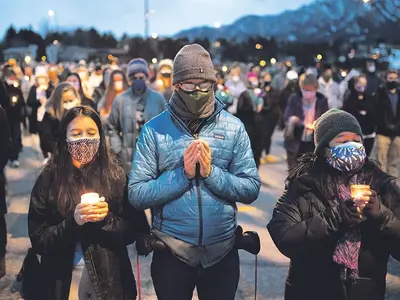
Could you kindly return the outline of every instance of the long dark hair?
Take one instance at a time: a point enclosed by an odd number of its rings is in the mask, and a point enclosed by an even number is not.
[[[361,174],[365,184],[371,184],[373,177],[373,171],[377,168],[377,164],[368,158],[362,168],[352,173],[344,173],[330,166],[325,158],[324,149],[315,154],[311,152],[303,154],[298,160],[297,164],[289,170],[289,174],[286,180],[286,187],[289,187],[293,183],[300,178],[301,181],[307,181],[312,184],[317,191],[321,197],[319,197],[322,203],[327,207],[331,206],[333,201],[338,198],[339,192],[338,188],[341,183],[348,183],[348,180],[355,174]],[[303,175],[309,175],[302,178]]]
[[[118,74],[122,76],[123,80],[123,89],[121,93],[125,91],[129,88],[129,85],[128,80],[126,75],[123,71],[119,70],[114,70],[111,74],[109,80],[108,86],[105,92],[105,97],[106,101],[104,106],[107,112],[109,112],[111,108],[113,102],[117,94],[117,93],[114,88],[114,75]]]
[[[80,201],[80,195],[86,192],[96,192],[108,199],[120,189],[121,176],[125,176],[123,169],[118,165],[115,157],[111,152],[106,144],[105,136],[99,115],[92,109],[86,106],[77,106],[67,111],[60,123],[56,146],[54,152],[44,170],[52,174],[53,181],[50,187],[50,195],[56,199],[59,212],[64,216],[74,211],[75,207]],[[78,117],[87,117],[92,119],[96,124],[99,130],[100,142],[99,149],[94,159],[90,164],[82,166],[79,170],[74,167],[72,160],[67,148],[67,129],[69,124]]]

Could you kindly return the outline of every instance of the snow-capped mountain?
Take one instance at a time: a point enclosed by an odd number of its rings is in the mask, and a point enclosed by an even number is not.
[[[361,0],[318,0],[308,5],[303,6],[296,10],[286,11],[278,15],[257,16],[253,15],[242,17],[232,24],[223,26],[219,28],[205,27],[199,27],[186,30],[179,32],[176,37],[186,37],[192,40],[198,38],[207,38],[211,40],[215,40],[220,37],[224,37],[229,40],[233,39],[238,40],[242,40],[253,36],[274,37],[281,41],[329,41],[339,37],[356,37],[361,38],[367,34],[370,29],[376,28],[383,19]]]

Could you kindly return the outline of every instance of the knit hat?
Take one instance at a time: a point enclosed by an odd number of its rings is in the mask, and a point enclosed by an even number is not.
[[[344,111],[337,109],[331,109],[326,112],[320,117],[316,121],[314,134],[315,152],[316,154],[320,150],[328,146],[332,139],[342,132],[352,132],[357,134],[362,137],[362,131],[360,126],[356,118],[352,115]]]
[[[46,67],[41,65],[39,66],[37,66],[35,70],[35,76],[38,77],[44,77],[48,78],[48,72]]]
[[[148,78],[150,73],[149,68],[147,63],[144,59],[140,58],[135,58],[137,59],[132,59],[128,64],[128,77],[138,73],[145,73]]]
[[[185,45],[175,56],[173,67],[173,85],[177,84],[177,83],[192,79],[202,79],[211,81],[215,83],[216,82],[216,78],[212,60],[209,53],[201,46],[197,44]]]
[[[173,69],[173,61],[170,59],[164,59],[160,61],[158,65],[158,69],[160,69],[164,67],[170,67],[168,68]]]

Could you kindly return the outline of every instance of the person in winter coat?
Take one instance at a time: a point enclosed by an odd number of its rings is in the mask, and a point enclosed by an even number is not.
[[[321,94],[317,92],[319,85],[316,77],[311,74],[306,74],[301,86],[301,90],[299,93],[293,94],[290,98],[283,117],[286,127],[284,139],[284,146],[287,152],[287,160],[289,169],[293,168],[297,163],[297,160],[302,154],[314,151],[314,122],[324,113],[329,110],[327,98]]]
[[[262,129],[261,147],[259,151],[265,151],[265,157],[261,158],[261,163],[273,162],[277,160],[270,154],[271,145],[273,133],[274,133],[278,123],[280,116],[279,98],[279,94],[272,89],[271,84],[271,75],[268,73],[266,73],[263,78],[262,83],[262,92],[260,96],[263,98],[263,107],[261,111],[261,123],[255,127]],[[261,156],[261,152],[259,155]]]
[[[7,117],[4,109],[0,106],[0,279],[6,275],[6,268],[5,259],[7,240],[7,231],[6,227],[5,214],[7,213],[6,196],[6,180],[4,170],[7,164],[11,150],[11,139]]]
[[[5,74],[5,84],[8,96],[6,99],[0,99],[0,105],[2,105],[6,112],[9,123],[9,126],[11,137],[13,144],[13,148],[10,154],[10,159],[11,167],[15,168],[19,168],[19,154],[22,150],[22,142],[21,123],[23,116],[25,105],[25,103],[21,89],[21,85],[14,71],[8,70]],[[6,103],[2,102],[7,99]]]
[[[287,72],[286,76],[286,80],[287,82],[284,88],[280,93],[279,96],[279,102],[280,114],[281,114],[279,122],[279,127],[282,131],[285,127],[285,123],[283,119],[283,115],[286,109],[289,99],[293,94],[298,93],[300,92],[299,81],[299,77],[297,72],[293,70],[291,70]]]
[[[400,85],[399,74],[395,71],[391,70],[386,73],[386,81],[385,86],[380,88],[377,95],[379,103],[377,118],[377,135],[376,139],[377,157],[378,162],[382,169],[382,170],[395,177],[399,175],[398,171],[400,164]]]
[[[242,93],[239,97],[237,104],[237,111],[236,115],[243,123],[247,133],[250,139],[253,153],[257,168],[259,167],[260,163],[262,148],[262,141],[264,129],[261,124],[262,123],[263,115],[261,114],[264,104],[264,100],[262,97],[262,91],[259,87],[259,81],[257,73],[248,73],[248,89]]]
[[[46,105],[46,111],[43,118],[42,122],[40,124],[40,132],[39,132],[42,150],[47,156],[52,154],[56,146],[57,135],[58,133],[60,122],[65,113],[73,107],[81,105],[81,101],[78,93],[74,87],[70,83],[64,82],[58,85],[53,92]]]
[[[343,105],[343,110],[346,111],[354,116],[360,124],[362,130],[363,136],[363,142],[366,152],[367,156],[370,156],[374,145],[376,134],[377,121],[378,101],[376,95],[368,94],[366,93],[367,81],[366,77],[363,75],[355,78],[355,89],[349,91],[348,95],[345,99]]]
[[[333,76],[333,71],[331,65],[327,64],[325,66],[324,64],[323,72],[318,81],[319,83],[319,88],[318,92],[319,92],[325,96],[328,100],[329,109],[330,108],[341,108],[343,103],[343,99],[340,98],[340,92],[338,83],[334,81]]]
[[[111,74],[109,80],[108,87],[104,95],[97,105],[97,108],[102,119],[103,124],[107,124],[107,120],[111,111],[111,108],[115,97],[121,94],[126,91],[129,87],[128,79],[124,72],[120,70],[114,70]]]
[[[38,66],[35,71],[36,80],[36,84],[31,87],[28,98],[27,104],[30,109],[29,122],[30,134],[37,134],[39,129],[38,118],[38,110],[40,107],[44,107],[54,88],[50,83],[46,68],[42,66]]]
[[[152,90],[148,87],[149,69],[145,60],[139,58],[131,60],[128,66],[128,78],[132,83],[130,88],[115,98],[112,105],[110,114],[108,118],[108,122],[111,148],[120,160],[120,162],[126,172],[129,173],[131,167],[137,139],[144,124],[160,113],[165,109],[166,102],[162,95]]]
[[[400,259],[400,189],[392,182],[396,179],[381,171],[377,165],[368,159],[363,144],[361,128],[354,116],[340,110],[332,109],[323,115],[317,120],[315,132],[315,153],[305,155],[295,169],[289,174],[286,190],[275,206],[272,218],[267,227],[275,244],[281,252],[291,260],[285,291],[285,300],[384,300],[385,290],[385,281],[389,256]],[[351,186],[356,184],[370,185],[370,189],[357,196],[351,194]]]
[[[135,300],[137,293],[134,277],[126,246],[134,242],[140,232],[149,233],[149,227],[144,213],[134,210],[128,201],[126,191],[126,174],[117,164],[105,141],[105,137],[100,118],[94,110],[86,106],[78,106],[69,110],[61,120],[59,133],[53,156],[38,178],[32,190],[28,216],[28,228],[33,251],[41,256],[40,267],[41,284],[37,289],[37,299],[45,299],[66,300],[71,299],[90,300]],[[90,202],[82,201],[85,194],[92,197]],[[79,285],[78,292],[72,287]],[[98,193],[96,195],[86,193]]]
[[[65,81],[73,85],[79,94],[81,100],[81,104],[93,108],[95,111],[97,108],[97,106],[94,101],[93,101],[86,96],[82,87],[82,83],[80,77],[81,76],[76,73],[70,73],[67,77]]]
[[[158,299],[174,299],[187,300],[192,299],[193,290],[196,286],[200,299],[234,300],[239,278],[239,262],[238,251],[235,244],[236,217],[237,213],[236,202],[251,203],[259,196],[260,181],[252,153],[249,138],[242,123],[235,117],[223,109],[223,104],[215,99],[213,86],[217,82],[209,53],[198,44],[184,46],[174,58],[174,68],[173,83],[175,90],[167,109],[144,126],[140,135],[129,179],[129,199],[133,206],[142,209],[153,208],[153,234],[165,244],[168,249],[154,251],[151,272],[153,282]]]
[[[241,78],[241,69],[239,65],[233,67],[230,73],[225,85],[229,90],[231,94],[233,99],[232,103],[233,104],[228,107],[228,112],[229,112],[234,115],[238,114],[237,113],[237,111],[238,101],[240,96],[247,88],[245,83]]]
[[[172,82],[172,72],[173,64],[172,60],[168,59],[164,59],[159,62],[157,76],[157,78],[153,85],[155,90],[164,96],[166,102],[168,102],[171,97],[173,93]]]
[[[93,102],[97,105],[102,98],[108,86],[110,79],[111,74],[113,70],[111,68],[107,67],[103,69],[102,75],[102,79],[103,79],[99,86],[96,88],[94,90],[92,97]]]

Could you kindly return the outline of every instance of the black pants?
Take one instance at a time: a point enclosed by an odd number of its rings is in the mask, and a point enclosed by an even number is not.
[[[238,284],[240,272],[238,251],[235,247],[225,258],[215,265],[209,268],[195,267],[191,267],[178,259],[169,251],[155,251],[153,255],[153,259],[151,267],[151,275],[158,300],[191,300],[193,295],[194,288],[197,287],[198,296],[200,300],[234,300]]]
[[[7,238],[7,231],[6,227],[5,214],[0,211],[0,259],[4,257],[6,252]]]
[[[263,131],[262,142],[262,150],[265,150],[266,154],[266,155],[270,154],[270,150],[272,141],[272,137],[275,130],[277,126],[279,119],[279,112],[272,112],[264,117]]]
[[[18,160],[20,151],[21,149],[22,142],[21,133],[21,129],[20,120],[18,119],[16,120],[11,120],[9,121],[10,133],[12,141],[13,148],[10,155],[10,161],[13,161]]]
[[[369,157],[372,151],[374,145],[375,139],[376,138],[365,138],[363,142],[367,156]]]
[[[254,124],[254,128],[252,134],[250,137],[251,145],[255,161],[257,168],[259,168],[260,162],[263,146],[263,136],[266,130],[263,125],[264,125],[264,120],[257,120]]]
[[[287,158],[288,168],[289,170],[296,166],[298,161],[298,158],[302,156],[305,153],[310,152],[314,152],[315,148],[314,142],[301,142],[300,144],[299,151],[296,153],[289,151],[287,151]]]

